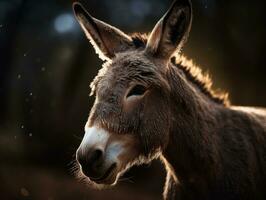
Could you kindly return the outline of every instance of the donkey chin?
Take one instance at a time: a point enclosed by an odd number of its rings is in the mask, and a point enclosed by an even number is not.
[[[128,135],[111,133],[102,128],[98,127],[88,127],[86,124],[85,130],[85,134],[81,143],[76,153],[76,158],[78,165],[78,178],[80,178],[88,183],[90,187],[93,187],[97,189],[100,189],[115,185],[120,176],[129,168],[133,165],[136,165],[148,160],[150,160],[141,155],[138,142],[134,135],[126,134]]]

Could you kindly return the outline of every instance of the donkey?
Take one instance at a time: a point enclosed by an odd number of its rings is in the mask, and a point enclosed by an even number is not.
[[[223,200],[266,199],[266,109],[231,106],[226,94],[219,94],[211,89],[211,81],[190,61],[180,55],[180,51],[188,37],[191,28],[192,18],[192,6],[190,0],[176,0],[148,36],[139,34],[129,35],[114,27],[92,17],[79,2],[73,3],[73,10],[78,21],[101,59],[105,61],[102,68],[91,84],[91,95],[95,94],[96,98],[85,127],[85,135],[76,153],[80,175],[92,185],[98,188],[115,185],[119,177],[131,166],[150,162],[154,159],[161,159],[166,169],[167,173],[163,196],[165,200],[174,199]]]

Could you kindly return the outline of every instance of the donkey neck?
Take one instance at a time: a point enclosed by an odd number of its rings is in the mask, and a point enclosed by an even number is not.
[[[179,181],[183,182],[204,181],[208,181],[208,177],[211,177],[212,171],[215,167],[218,152],[215,147],[215,130],[218,123],[216,117],[220,109],[227,109],[224,105],[216,102],[208,97],[193,83],[180,73],[179,69],[175,68],[175,66],[169,66],[169,82],[172,89],[171,97],[172,117],[171,122],[170,137],[168,145],[166,149],[163,153],[163,159],[166,166],[172,174],[173,176],[177,177]]]

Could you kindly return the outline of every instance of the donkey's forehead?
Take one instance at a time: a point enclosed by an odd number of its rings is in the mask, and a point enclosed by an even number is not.
[[[132,51],[134,52],[129,52],[121,53],[117,54],[116,58],[114,59],[110,65],[110,67],[114,69],[121,68],[125,69],[126,70],[129,68],[131,68],[139,70],[144,69],[142,70],[147,70],[147,68],[150,68],[152,71],[154,67],[152,63],[142,52],[135,51],[137,52]]]
[[[158,68],[144,55],[140,52],[127,52],[125,53],[121,53],[117,54],[115,59],[110,62],[104,64],[102,68],[97,75],[92,83],[91,82],[92,94],[97,89],[105,92],[111,88],[116,85],[121,85],[118,87],[123,87],[132,81],[140,81],[144,83],[150,83],[158,79],[159,74]]]
[[[116,80],[121,79],[125,79],[129,80],[133,78],[137,75],[145,73],[154,74],[156,73],[156,68],[154,64],[144,55],[138,52],[126,52],[128,53],[123,53],[117,54],[116,58],[112,60],[113,61],[109,63],[104,66],[104,73],[102,73],[103,77],[109,79],[113,79],[115,78]]]

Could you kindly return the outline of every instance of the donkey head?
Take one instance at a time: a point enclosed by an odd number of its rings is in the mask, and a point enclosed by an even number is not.
[[[146,41],[139,40],[126,34],[114,27],[92,17],[84,8],[80,3],[73,3],[73,9],[79,23],[102,60],[106,61],[98,75],[91,84],[92,92],[96,97],[94,105],[91,110],[89,118],[85,126],[85,135],[76,153],[76,157],[80,167],[80,171],[83,176],[88,177],[88,181],[98,186],[109,185],[113,185],[121,174],[132,165],[148,162],[155,158],[166,148],[169,138],[171,111],[169,107],[170,95],[170,88],[167,77],[168,62],[173,54],[180,49],[187,38],[191,26],[192,16],[192,10],[190,0],[176,0],[168,11],[156,25]]]

